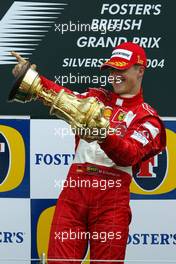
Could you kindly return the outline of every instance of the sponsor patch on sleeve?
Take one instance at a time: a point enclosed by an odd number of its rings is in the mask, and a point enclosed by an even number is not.
[[[159,133],[159,129],[153,125],[149,122],[147,122],[143,124],[143,127],[147,128],[151,134],[153,138],[154,139]]]
[[[139,142],[143,144],[143,146],[147,145],[149,141],[144,135],[139,132],[136,131],[135,130],[131,136],[131,138],[132,138]]]

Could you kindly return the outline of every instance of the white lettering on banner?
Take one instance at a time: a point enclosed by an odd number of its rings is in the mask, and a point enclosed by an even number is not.
[[[130,20],[132,19],[93,19],[92,22],[91,27],[92,31],[97,31],[97,30],[101,32],[101,34],[105,34],[109,31],[111,32],[115,31],[130,30],[140,30],[142,25],[142,19],[136,20],[137,19]]]
[[[74,67],[72,68],[80,67],[84,67],[88,68],[91,67],[97,68],[101,66],[104,62],[108,60],[108,58],[98,58],[100,59],[94,58],[64,58],[63,60],[62,67]],[[147,68],[156,68],[158,67],[163,68],[164,66],[165,59],[161,58],[163,59],[147,59]]]
[[[110,47],[108,46],[114,47],[122,43],[122,42],[126,42],[128,41],[127,38],[121,37],[117,37],[113,38],[109,37],[105,38],[103,37],[99,37],[99,38],[91,36],[92,37],[81,36],[83,37],[78,38],[77,42],[77,46],[81,48],[86,47],[96,48],[99,47]],[[140,45],[141,47],[146,48],[159,48],[159,43],[161,39],[161,37],[155,38],[157,37],[133,37],[133,39],[129,41],[131,41]]]
[[[134,37],[132,42],[139,44],[141,47],[146,48],[159,48],[159,42],[161,39],[161,37],[156,38],[154,37],[148,37],[150,38],[144,37],[140,38],[138,37]]]
[[[101,58],[100,59],[94,58],[64,58],[63,61],[62,67],[100,67],[104,62],[108,60],[109,59]]]
[[[147,68],[152,67],[150,68],[154,68],[158,67],[163,68],[164,67],[165,59],[160,59],[160,61],[157,57],[157,59],[147,59]]]
[[[101,10],[101,14],[103,15],[108,13],[112,15],[118,15],[116,14],[125,15],[159,15],[161,12],[161,4],[123,4],[121,5],[114,3],[115,4],[103,3]]]
[[[140,30],[142,25],[142,19],[92,19],[91,23],[84,24],[79,21],[73,22],[71,20],[66,23],[55,24],[54,27],[55,25],[54,31],[59,33],[63,35],[67,32],[93,32],[98,32],[101,34],[107,34],[108,30],[110,32],[114,31],[131,30]]]
[[[121,44],[123,42],[127,42],[127,38],[122,37],[116,38],[118,37],[113,38],[109,37],[106,38],[102,37],[96,38],[98,37],[89,37],[83,36],[79,38],[78,38],[77,42],[77,46],[81,48],[84,47],[110,47],[108,46],[115,47],[117,45]]]
[[[145,136],[140,133],[141,132],[134,131],[132,135],[131,134],[131,138],[132,138],[139,142],[143,144],[143,146],[147,145],[149,141],[148,140]]]
[[[130,51],[122,49],[115,49],[112,53],[112,54],[111,58],[116,57],[125,58],[123,59],[130,60],[133,53]]]

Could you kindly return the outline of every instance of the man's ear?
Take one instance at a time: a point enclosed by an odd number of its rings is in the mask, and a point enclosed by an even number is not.
[[[140,66],[139,69],[139,76],[140,78],[143,77],[145,71],[145,67],[144,66]]]

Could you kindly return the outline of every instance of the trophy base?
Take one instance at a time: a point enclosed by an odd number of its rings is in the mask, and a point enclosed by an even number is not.
[[[8,98],[8,102],[11,102],[15,100],[16,96],[17,95],[19,91],[18,89],[26,73],[30,67],[32,65],[28,62],[26,63],[25,63],[20,72],[16,78],[12,86],[12,88],[9,94]]]

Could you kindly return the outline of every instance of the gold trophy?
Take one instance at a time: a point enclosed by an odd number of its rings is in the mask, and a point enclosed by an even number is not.
[[[64,120],[70,124],[75,133],[85,139],[94,140],[101,140],[101,133],[99,133],[102,129],[108,130],[109,126],[109,120],[103,116],[105,108],[104,104],[100,102],[94,97],[89,97],[81,99],[76,96],[77,95],[67,93],[64,89],[57,93],[51,89],[47,90],[41,83],[40,77],[37,71],[30,68],[30,63],[28,62],[23,65],[21,70],[16,79],[8,99],[10,101],[16,101],[24,103],[29,102],[32,100],[40,100],[46,105],[50,107],[50,114],[55,115],[60,119]],[[95,133],[96,128],[99,132]]]

